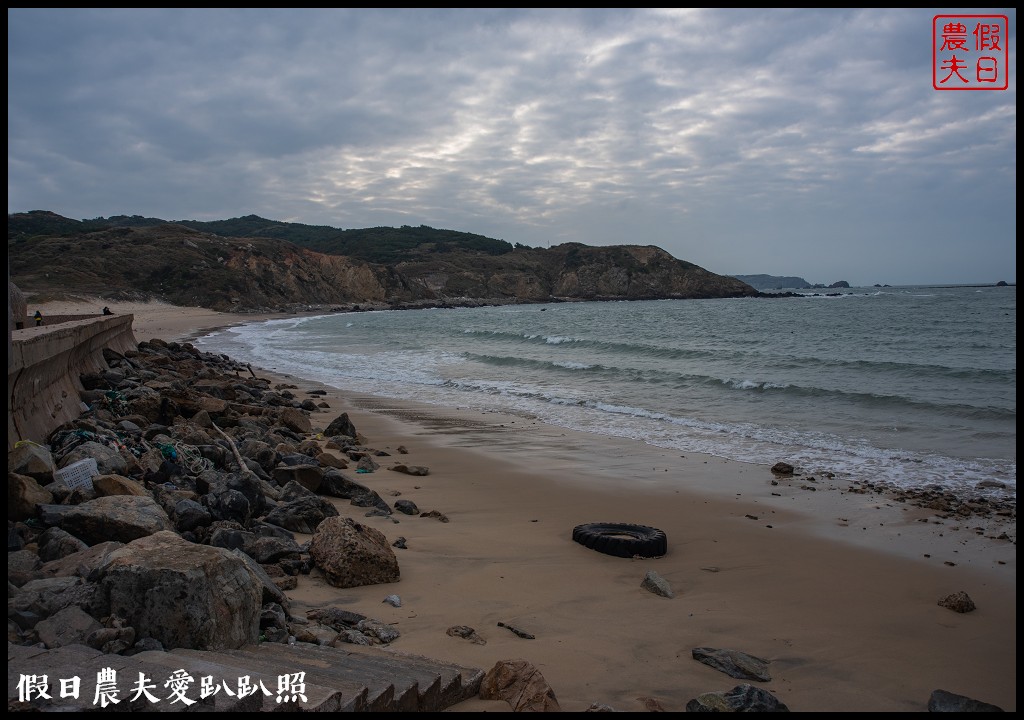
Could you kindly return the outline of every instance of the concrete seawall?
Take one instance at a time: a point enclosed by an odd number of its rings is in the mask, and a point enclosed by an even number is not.
[[[83,389],[80,374],[106,370],[108,366],[103,356],[104,347],[122,353],[136,349],[138,344],[132,330],[133,314],[97,317],[11,331],[10,337],[8,380],[8,451],[20,440],[29,440],[43,444],[56,427],[80,416],[82,411],[80,394]]]

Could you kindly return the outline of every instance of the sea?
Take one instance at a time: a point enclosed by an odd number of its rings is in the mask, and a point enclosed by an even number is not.
[[[198,349],[353,392],[434,405],[506,413],[601,436],[631,438],[656,447],[760,464],[790,463],[800,471],[916,489],[934,485],[963,497],[1016,492],[1016,286],[904,286],[793,291],[797,297],[552,303],[459,308],[373,311],[284,318],[229,327],[195,340]],[[990,492],[991,480],[1006,489]]]

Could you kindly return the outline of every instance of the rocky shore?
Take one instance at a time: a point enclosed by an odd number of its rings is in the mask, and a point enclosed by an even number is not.
[[[323,495],[341,498],[386,516],[393,511],[381,497],[340,470],[378,467],[383,454],[366,446],[344,412],[322,432],[314,433],[309,414],[324,411],[313,396],[300,399],[227,358],[199,353],[194,347],[144,341],[130,357],[107,352],[110,371],[83,377],[88,412],[52,433],[49,446],[24,441],[9,454],[9,582],[17,589],[9,619],[9,641],[20,643],[80,641],[107,652],[127,653],[163,646],[217,649],[265,640],[275,642],[315,641],[342,633],[350,643],[381,644],[395,638],[385,625],[353,614],[311,619],[291,616],[285,590],[295,586],[295,578],[318,566],[341,587],[393,581],[398,573],[394,553],[377,530],[343,519]],[[140,591],[156,583],[170,596],[181,590],[180,600],[170,604]],[[294,532],[311,534],[328,518],[313,543],[296,543]]]

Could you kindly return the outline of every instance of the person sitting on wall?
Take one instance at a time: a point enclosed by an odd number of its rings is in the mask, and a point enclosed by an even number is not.
[[[41,311],[37,310],[34,316],[36,326],[43,326],[43,320],[42,316]]]
[[[110,307],[104,307],[102,311],[103,315],[113,315],[113,312],[108,308]]]

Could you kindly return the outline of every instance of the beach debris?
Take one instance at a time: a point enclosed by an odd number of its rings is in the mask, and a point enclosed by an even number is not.
[[[789,708],[767,690],[747,684],[741,684],[726,692],[715,691],[702,694],[688,702],[686,706],[686,712],[789,712]]]
[[[450,636],[463,638],[469,640],[475,644],[482,645],[486,645],[486,640],[477,634],[474,628],[463,625],[456,625],[448,628],[446,634]]]
[[[667,537],[662,530],[648,526],[624,523],[588,523],[574,527],[571,538],[586,547],[602,553],[618,557],[639,559],[661,557],[667,553]]]
[[[396,608],[401,607],[402,603],[400,597],[396,594],[388,594],[382,602],[387,603]]]
[[[449,518],[444,514],[435,510],[427,512],[420,513],[420,517],[431,518],[436,518],[441,522],[446,523],[450,522]]]
[[[706,665],[737,679],[757,680],[763,682],[771,682],[771,676],[767,669],[768,661],[736,650],[699,647],[692,650],[693,658]]]
[[[673,598],[674,594],[669,583],[657,573],[652,570],[648,570],[641,584],[641,587],[657,595],[668,598]]]
[[[410,465],[398,463],[388,468],[393,471],[415,476],[425,476],[429,474],[429,470],[426,466]]]
[[[561,711],[555,693],[536,666],[524,659],[500,660],[485,674],[480,686],[479,697],[486,700],[503,700],[508,702],[514,712],[544,712]]]
[[[1005,712],[998,706],[946,691],[937,688],[931,695],[928,704],[928,712]]]
[[[794,475],[794,466],[788,463],[779,461],[771,467],[771,472],[780,475]]]
[[[514,634],[522,638],[527,639],[535,639],[535,636],[514,626],[499,621],[497,624],[498,627],[503,627],[509,630]]]
[[[938,602],[939,606],[944,607],[959,613],[966,613],[974,611],[977,608],[975,604],[965,591],[960,591],[941,598]]]
[[[364,455],[357,461],[357,472],[367,472],[371,473],[377,470],[381,466],[376,462],[374,461],[370,455]]]

